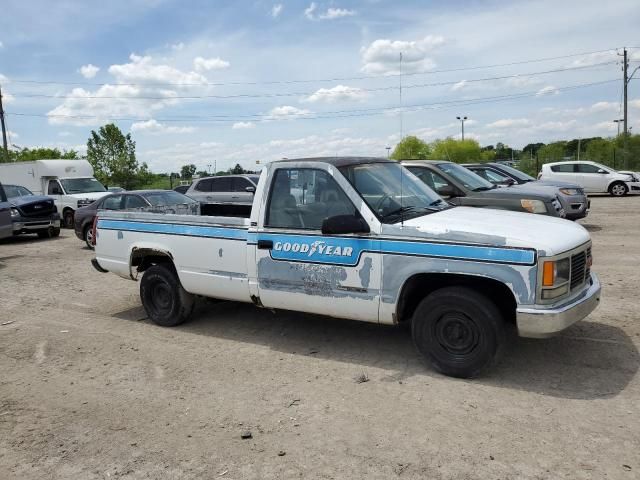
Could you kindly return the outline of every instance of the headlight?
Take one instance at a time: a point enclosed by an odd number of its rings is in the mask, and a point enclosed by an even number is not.
[[[556,298],[565,294],[569,291],[570,267],[570,258],[564,258],[564,259],[553,261],[543,261],[543,271],[542,290],[541,295],[542,299],[551,299]]]
[[[83,207],[89,205],[94,202],[94,200],[88,199],[79,199],[77,203],[78,207]]]
[[[572,188],[560,188],[559,191],[564,194],[567,195],[576,195],[580,194],[580,191],[578,189]]]
[[[522,199],[520,202],[522,207],[526,210],[531,213],[547,213],[547,209],[543,201],[538,200]]]
[[[11,213],[11,217],[15,217],[19,216],[19,212],[16,208],[12,208],[10,209]]]

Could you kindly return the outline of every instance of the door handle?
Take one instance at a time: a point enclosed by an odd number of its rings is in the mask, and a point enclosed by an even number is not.
[[[271,240],[258,240],[257,243],[257,248],[260,249],[269,250],[273,249],[273,241]]]

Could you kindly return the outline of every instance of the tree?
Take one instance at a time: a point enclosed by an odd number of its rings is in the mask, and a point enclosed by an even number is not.
[[[138,164],[135,154],[135,143],[132,139],[130,132],[125,136],[115,124],[111,123],[100,127],[98,132],[91,130],[91,136],[87,143],[87,160],[92,164],[96,177],[103,183],[107,185],[117,185],[129,189],[143,185],[149,181],[150,173],[146,164]]]
[[[9,152],[9,161],[33,161],[43,159],[79,159],[78,152],[74,150],[60,150],[57,148],[39,147],[35,148],[27,148],[29,147],[14,151],[10,150]]]
[[[397,160],[424,159],[428,159],[430,152],[430,148],[428,144],[415,136],[407,136],[400,141],[396,146],[390,157]]]
[[[540,148],[537,153],[541,163],[547,163],[557,161],[561,161],[565,158],[566,154],[566,141],[558,141],[546,145]]]
[[[229,174],[233,174],[235,175],[239,174],[243,174],[246,172],[240,164],[236,164],[232,169],[229,169]]]
[[[197,169],[196,165],[192,164],[186,164],[188,165],[183,165],[181,168],[181,176],[184,180],[189,179],[193,177]]]
[[[476,140],[472,139],[458,140],[450,137],[442,140],[440,139],[434,141],[431,145],[432,152],[428,158],[436,160],[447,160],[458,163],[475,162],[482,160],[482,154],[480,146]]]
[[[528,144],[524,147],[522,151],[523,155],[527,154],[526,155],[530,158],[531,156],[535,156],[540,148],[541,148],[546,145],[545,144],[540,142],[538,143],[532,143]]]

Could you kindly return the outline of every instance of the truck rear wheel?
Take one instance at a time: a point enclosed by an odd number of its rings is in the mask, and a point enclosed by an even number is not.
[[[140,284],[140,294],[142,303],[149,318],[158,325],[166,327],[176,326],[186,321],[192,313],[194,305],[194,297],[184,290],[174,269],[168,265],[159,264],[151,266],[145,271]]]
[[[434,368],[445,375],[462,378],[473,378],[498,361],[506,341],[505,325],[501,313],[494,303],[485,296],[468,287],[447,287],[435,291],[422,300],[416,309],[412,322],[412,335],[417,348],[426,358]]]

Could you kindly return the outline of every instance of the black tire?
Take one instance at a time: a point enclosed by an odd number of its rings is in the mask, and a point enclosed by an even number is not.
[[[499,361],[506,341],[506,332],[503,318],[495,304],[485,296],[468,287],[446,287],[433,292],[420,302],[414,314],[412,322],[412,334],[416,347],[437,371],[449,376],[463,378],[477,377],[481,372]]]
[[[94,245],[92,244],[93,234],[93,229],[91,224],[90,224],[86,226],[84,230],[83,237],[87,247],[92,250],[94,249]]]
[[[62,221],[64,228],[73,228],[74,226],[74,211],[69,209],[63,212],[63,217]]]
[[[613,182],[609,187],[609,194],[612,196],[621,197],[627,195],[628,191],[628,186],[623,182]]]
[[[194,305],[194,297],[184,290],[175,271],[171,265],[160,264],[151,266],[145,271],[140,284],[140,295],[142,303],[149,318],[158,325],[166,327],[176,326],[186,321],[192,313]]]
[[[60,234],[60,228],[53,227],[49,227],[49,228],[37,231],[37,233],[38,237],[43,239],[46,238],[51,238],[58,237]]]

